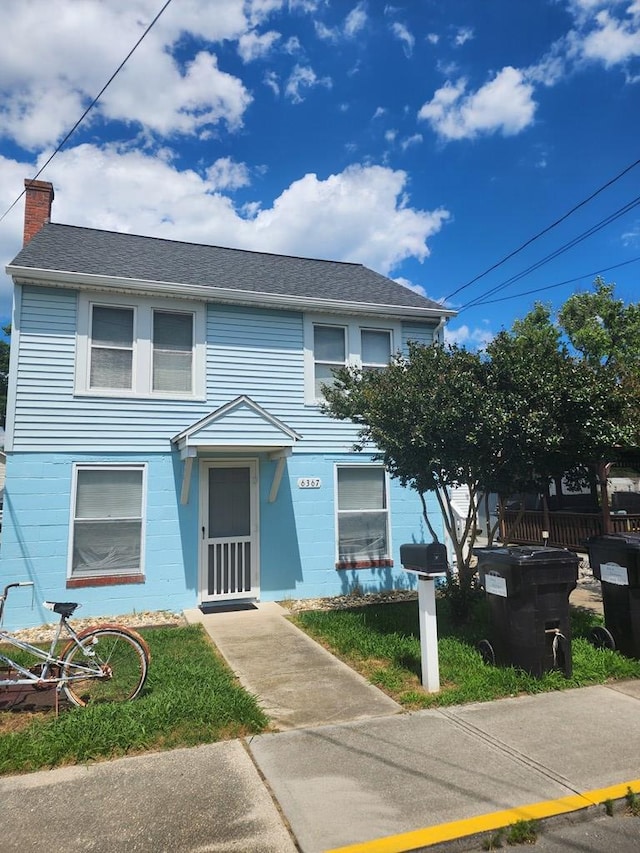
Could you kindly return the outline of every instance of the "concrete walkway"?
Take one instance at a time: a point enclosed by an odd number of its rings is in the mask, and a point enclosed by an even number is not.
[[[256,697],[277,728],[281,730],[353,721],[402,712],[399,705],[300,631],[286,619],[287,612],[276,603],[265,602],[244,610],[229,610],[204,614],[198,609],[185,610],[187,622],[200,622],[244,687]]]

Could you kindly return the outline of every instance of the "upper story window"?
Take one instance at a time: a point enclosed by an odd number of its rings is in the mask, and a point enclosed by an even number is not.
[[[346,327],[316,324],[313,328],[314,334],[314,386],[316,399],[321,399],[321,385],[326,384],[332,384],[333,380],[332,370],[346,364],[346,339],[347,331]]]
[[[175,304],[162,301],[115,299],[110,296],[94,298],[81,294],[79,303],[78,340],[76,367],[76,393],[122,396],[177,398],[205,398],[205,306],[179,303],[181,309],[176,311]]]
[[[390,362],[392,350],[392,334],[390,330],[361,329],[361,360],[363,368],[370,370],[378,370],[387,366]]]
[[[91,317],[90,388],[132,389],[134,340],[134,308],[113,308],[93,304]]]
[[[193,375],[193,313],[174,313],[153,310],[153,375],[152,386],[154,391],[163,391],[188,394],[192,393]]]
[[[322,400],[321,388],[323,384],[330,385],[333,381],[333,370],[345,365],[353,365],[360,366],[367,370],[379,370],[389,364],[392,354],[400,348],[400,324],[395,322],[383,322],[379,325],[369,324],[351,318],[343,323],[337,322],[334,318],[309,315],[305,317],[305,403],[316,404]]]

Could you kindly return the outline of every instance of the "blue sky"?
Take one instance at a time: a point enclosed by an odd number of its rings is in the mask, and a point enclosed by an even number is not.
[[[54,221],[236,247],[361,262],[461,311],[449,325],[449,338],[474,347],[527,312],[537,298],[559,306],[573,291],[589,289],[596,272],[623,264],[603,274],[626,302],[640,299],[640,215],[640,164],[527,248],[466,288],[469,283],[640,159],[640,0],[405,0],[393,3],[349,0],[174,0],[74,135],[40,176],[55,185]],[[2,0],[3,49],[0,53],[0,208],[4,213],[90,103],[163,5],[160,0]],[[0,257],[3,269],[22,245],[22,200],[0,221]],[[549,262],[489,296],[489,292],[615,215],[612,222]],[[0,275],[0,319],[10,317],[10,282]]]

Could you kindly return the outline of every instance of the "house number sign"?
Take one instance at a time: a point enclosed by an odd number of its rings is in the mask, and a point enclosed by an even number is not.
[[[316,477],[301,477],[303,478],[298,478],[297,483],[298,488],[303,489],[317,489],[321,487],[322,483],[321,479]]]

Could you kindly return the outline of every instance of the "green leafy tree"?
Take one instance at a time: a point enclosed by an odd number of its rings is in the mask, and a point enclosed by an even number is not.
[[[615,285],[606,283],[600,276],[594,280],[594,292],[573,294],[565,303],[558,314],[559,323],[574,348],[591,364],[603,364],[611,366],[623,373],[640,367],[640,303],[626,304],[614,296]]]
[[[591,360],[575,354],[563,340],[562,330],[553,324],[549,309],[539,304],[522,320],[517,321],[510,332],[503,331],[486,347],[491,366],[490,372],[497,393],[503,395],[502,406],[508,414],[508,426],[503,445],[505,463],[502,480],[494,482],[494,490],[503,495],[508,494],[511,487],[519,483],[521,488],[512,491],[544,491],[552,478],[565,474],[576,484],[586,484],[593,476],[593,464],[607,455],[614,446],[632,446],[636,440],[640,397],[619,382],[614,363],[601,360]]]
[[[523,320],[517,321],[511,331],[503,331],[488,345],[486,354],[473,353],[457,347],[409,345],[408,357],[396,357],[389,367],[379,372],[346,367],[337,372],[335,385],[325,388],[326,409],[333,417],[352,421],[360,426],[358,449],[377,449],[390,474],[419,493],[428,527],[435,539],[434,525],[428,517],[425,495],[430,491],[436,495],[446,530],[453,544],[461,585],[468,585],[473,575],[471,550],[477,534],[477,500],[480,493],[496,492],[502,497],[521,491],[544,488],[551,478],[571,470],[578,479],[588,476],[589,464],[615,446],[632,442],[640,411],[638,399],[628,395],[617,381],[613,365],[576,356],[564,342],[546,307],[538,305]],[[451,488],[462,484],[469,489],[470,511],[460,530],[451,502]]]
[[[336,385],[324,389],[327,411],[336,418],[353,421],[360,426],[360,439],[356,449],[370,449],[375,445],[390,474],[417,491],[422,502],[425,521],[434,539],[436,534],[427,510],[426,493],[434,492],[448,533],[452,541],[462,582],[467,585],[472,577],[470,548],[475,540],[477,528],[477,497],[496,470],[496,436],[500,435],[504,414],[499,410],[488,383],[488,362],[478,354],[456,347],[409,344],[408,358],[397,356],[386,370],[366,371],[356,368],[345,368],[336,372]],[[471,511],[460,530],[456,523],[457,517],[451,502],[451,487],[465,485],[469,491]]]

